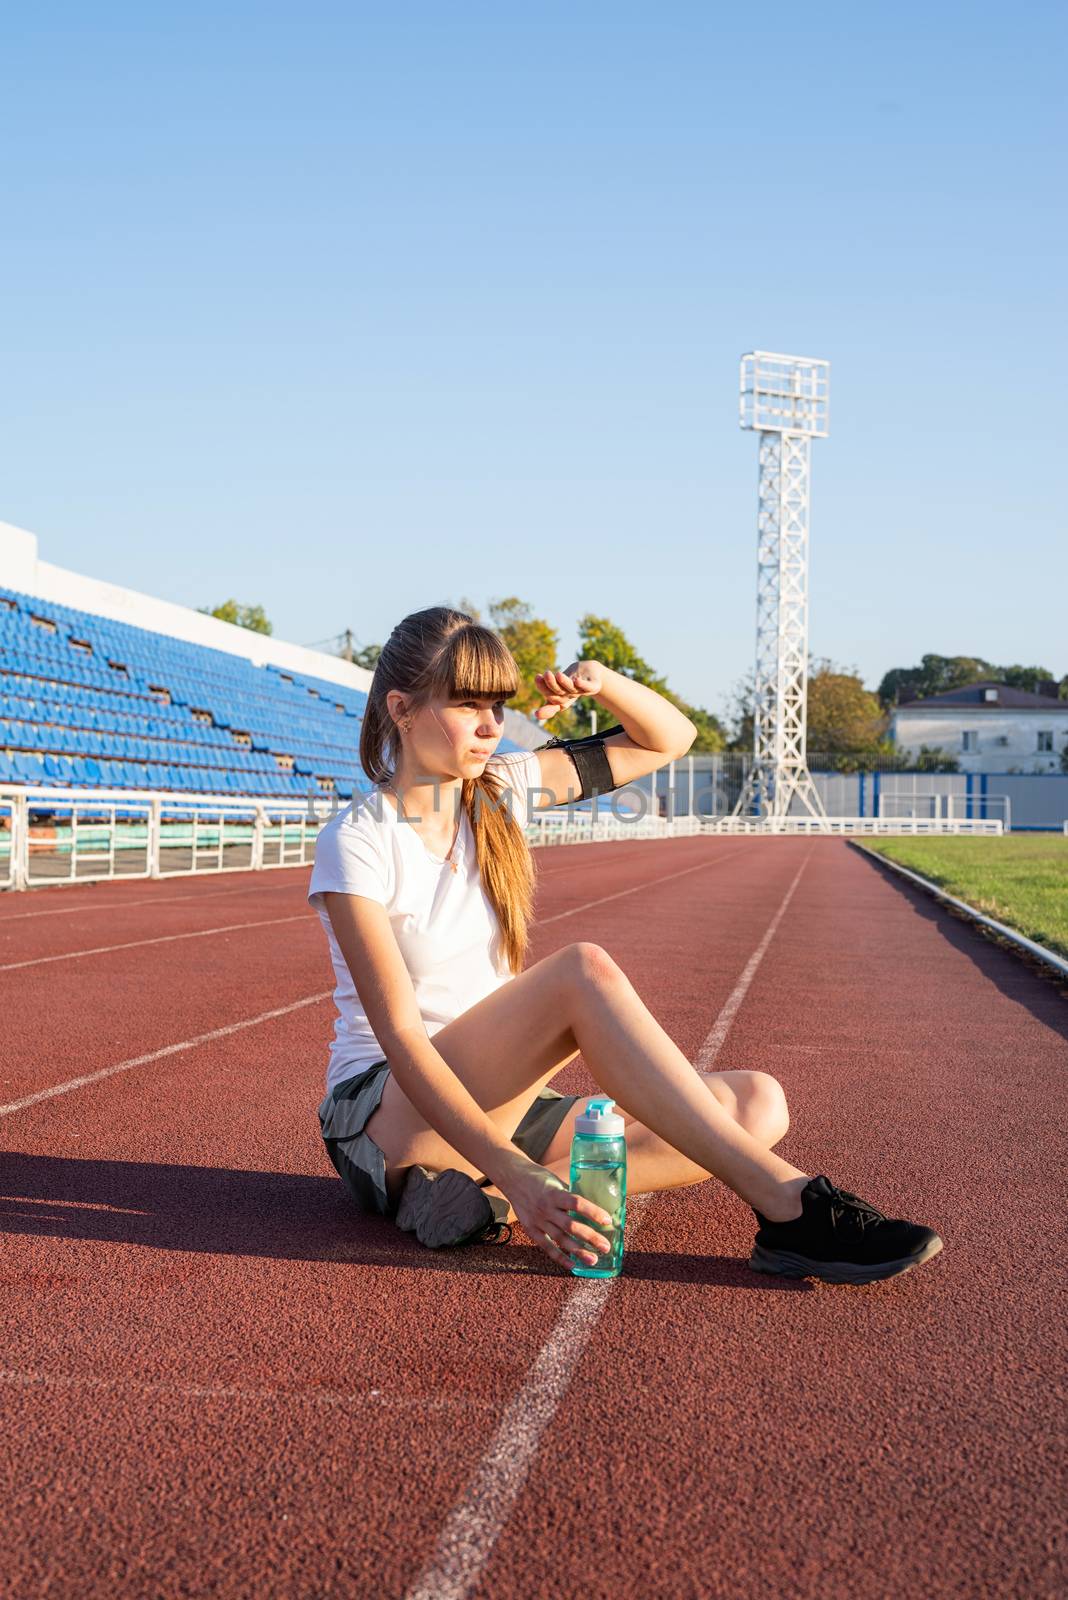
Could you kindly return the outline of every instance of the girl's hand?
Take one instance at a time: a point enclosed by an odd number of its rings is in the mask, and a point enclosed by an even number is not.
[[[528,1236],[553,1261],[570,1271],[576,1254],[585,1266],[597,1263],[610,1247],[610,1239],[590,1222],[610,1229],[612,1219],[589,1199],[571,1192],[558,1174],[529,1161],[501,1187]],[[571,1212],[579,1213],[588,1223],[581,1222],[571,1216]]]
[[[536,708],[535,718],[542,723],[546,722],[561,709],[567,709],[579,698],[585,696],[595,696],[602,691],[604,679],[604,670],[600,663],[591,660],[575,661],[565,671],[547,670],[536,675],[535,684],[546,700],[546,705]]]

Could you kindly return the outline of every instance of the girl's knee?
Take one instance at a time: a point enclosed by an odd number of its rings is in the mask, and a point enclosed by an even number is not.
[[[567,947],[571,975],[584,985],[602,985],[615,982],[624,976],[622,970],[608,952],[598,944],[590,941],[579,941]]]
[[[789,1129],[790,1120],[785,1093],[776,1079],[764,1071],[750,1071],[739,1075],[742,1079],[738,1093],[740,1119],[751,1133],[765,1142],[777,1143]]]

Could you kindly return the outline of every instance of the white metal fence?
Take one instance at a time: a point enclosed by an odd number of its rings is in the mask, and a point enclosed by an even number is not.
[[[878,814],[880,818],[895,819],[914,817],[948,821],[957,820],[968,820],[972,804],[970,796],[960,793],[911,790],[898,792],[883,791],[878,797]],[[987,792],[983,797],[983,820],[990,816],[1001,819],[1005,832],[1012,832],[1012,813],[1011,798],[1008,794]]]
[[[1005,830],[1000,819],[946,819],[934,817],[879,818],[875,817],[832,817],[824,819],[799,816],[790,816],[782,819],[718,818],[707,822],[701,831],[718,834],[828,836],[871,836],[967,834],[972,835],[1001,836]]]
[[[312,863],[316,833],[328,814],[325,800],[313,808],[307,800],[254,800],[233,796],[199,796],[132,790],[78,790],[66,787],[0,788],[0,887],[15,889],[117,878],[157,878],[239,870],[259,870]]]
[[[633,821],[619,819],[606,812],[594,818],[588,814],[567,818],[566,807],[535,814],[526,831],[532,845],[708,835],[770,836],[818,836],[964,834],[999,836],[1005,831],[1000,819],[969,819],[934,816],[910,816],[895,818],[863,817],[834,817],[823,819],[800,815],[762,821],[754,818],[683,816],[670,819],[649,816]]]

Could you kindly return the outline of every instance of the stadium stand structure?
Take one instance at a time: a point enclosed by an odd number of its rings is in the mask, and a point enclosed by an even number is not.
[[[360,726],[368,695],[361,690],[272,664],[260,665],[238,656],[0,586],[0,786],[39,785],[146,790],[300,800],[312,793],[336,794],[345,801],[371,787],[358,767]],[[501,750],[520,747],[503,737]]]

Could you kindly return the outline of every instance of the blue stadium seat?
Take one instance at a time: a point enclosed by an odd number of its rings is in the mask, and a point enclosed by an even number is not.
[[[15,768],[20,774],[24,783],[40,785],[47,781],[47,775],[42,761],[37,755],[24,753],[18,753],[13,757]]]
[[[44,766],[47,777],[54,782],[63,783],[73,782],[73,765],[67,756],[48,754],[44,758]]]
[[[273,796],[305,795],[308,778],[327,773],[349,794],[367,696],[363,690],[271,664],[261,668],[240,657],[11,590],[0,591],[14,606],[0,606],[0,745],[20,750],[25,759],[7,762],[7,770],[24,772],[21,782],[44,782],[46,769],[33,752],[67,757],[79,783],[112,787],[181,787],[184,792],[256,793]],[[229,728],[250,734],[253,748],[236,746]],[[292,772],[279,770],[274,753],[293,758]],[[52,620],[55,632],[34,623],[32,615]],[[72,637],[91,645],[90,654],[72,647]],[[171,693],[167,704],[151,686],[164,685]],[[193,709],[210,714],[208,723],[193,716]],[[110,667],[112,661],[125,664],[125,673]],[[499,749],[515,749],[513,742],[502,740]],[[53,773],[68,770],[53,760]]]

